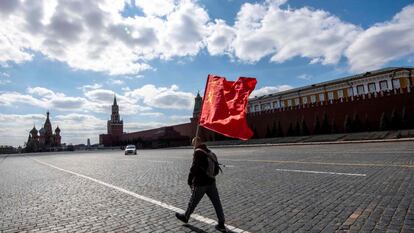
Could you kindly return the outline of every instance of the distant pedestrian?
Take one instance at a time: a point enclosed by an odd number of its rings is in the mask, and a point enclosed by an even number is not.
[[[184,214],[176,213],[176,217],[183,222],[187,223],[191,215],[194,211],[196,207],[206,193],[213,205],[218,219],[218,224],[214,227],[221,232],[227,232],[225,225],[225,219],[218,191],[216,185],[215,176],[219,173],[220,169],[216,155],[208,149],[206,145],[202,143],[200,137],[196,137],[192,140],[192,144],[195,148],[193,156],[193,160],[188,179],[188,185],[191,187],[192,193],[186,212]]]

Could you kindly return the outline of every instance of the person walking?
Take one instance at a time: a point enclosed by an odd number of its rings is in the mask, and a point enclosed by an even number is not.
[[[214,227],[221,232],[227,232],[225,225],[225,219],[218,191],[216,185],[215,176],[219,173],[220,169],[217,157],[213,152],[209,150],[205,144],[203,144],[201,138],[196,137],[191,141],[194,148],[193,160],[188,177],[188,184],[191,188],[192,192],[190,200],[186,211],[184,214],[176,213],[176,217],[184,223],[188,223],[190,216],[194,211],[196,207],[206,193],[214,207],[218,220],[218,224]]]

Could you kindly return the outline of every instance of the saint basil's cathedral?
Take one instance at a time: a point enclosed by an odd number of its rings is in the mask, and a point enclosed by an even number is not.
[[[34,125],[33,129],[30,131],[29,135],[25,150],[28,152],[32,152],[39,151],[49,150],[54,147],[60,147],[61,143],[60,128],[57,126],[53,134],[52,127],[49,117],[49,112],[47,112],[47,115],[46,120],[42,128],[38,131]]]

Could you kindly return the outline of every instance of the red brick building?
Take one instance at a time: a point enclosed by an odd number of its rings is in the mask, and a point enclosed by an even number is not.
[[[25,151],[30,152],[43,151],[51,149],[56,147],[60,147],[61,145],[61,138],[60,133],[61,131],[59,127],[57,126],[54,132],[53,134],[53,132],[51,122],[49,116],[49,112],[47,112],[47,114],[45,122],[42,128],[38,131],[34,125],[33,128],[30,132],[28,138],[28,140],[26,144]]]

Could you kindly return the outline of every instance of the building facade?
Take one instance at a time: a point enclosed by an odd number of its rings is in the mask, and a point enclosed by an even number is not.
[[[334,80],[294,89],[263,96],[255,97],[249,99],[249,103],[248,112],[256,112],[265,111],[273,109],[280,109],[302,105],[319,103],[322,102],[331,102],[335,100],[343,100],[345,99],[369,94],[374,95],[378,93],[401,89],[406,89],[414,84],[414,68],[397,67],[395,68],[388,68],[364,73]]]
[[[61,137],[60,133],[61,131],[59,127],[57,126],[53,133],[51,122],[49,117],[50,113],[48,111],[47,114],[45,122],[42,128],[38,131],[35,126],[32,129],[29,134],[25,149],[28,152],[32,152],[49,150],[56,147],[60,147],[61,145]]]

